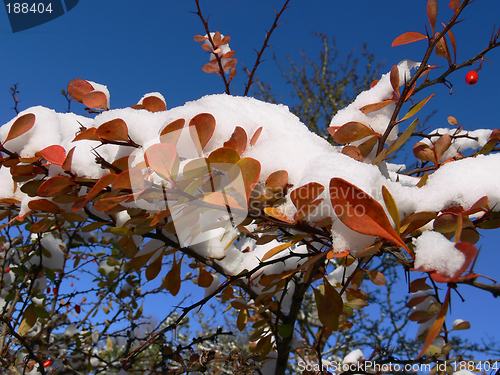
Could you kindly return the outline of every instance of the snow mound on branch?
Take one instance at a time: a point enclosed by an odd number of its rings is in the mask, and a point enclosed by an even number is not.
[[[414,268],[431,269],[451,277],[461,268],[465,261],[465,257],[463,253],[456,249],[455,244],[449,240],[440,233],[432,231],[426,231],[413,241],[415,246],[415,259]]]

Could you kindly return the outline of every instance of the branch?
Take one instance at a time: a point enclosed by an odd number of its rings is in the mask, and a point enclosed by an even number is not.
[[[249,78],[247,83],[245,86],[245,90],[243,96],[247,96],[251,86],[253,82],[253,77],[258,67],[262,61],[261,60],[263,54],[266,48],[269,47],[268,43],[272,34],[279,24],[278,23],[279,19],[283,13],[288,7],[288,4],[290,0],[286,0],[286,1],[281,10],[277,13],[273,24],[270,29],[266,34],[266,37],[264,41],[263,45],[261,49],[257,54],[257,58],[252,70],[249,74]]]

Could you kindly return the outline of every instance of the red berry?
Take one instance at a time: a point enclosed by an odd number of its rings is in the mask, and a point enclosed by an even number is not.
[[[80,305],[75,305],[75,309],[76,313],[80,314],[79,313],[81,312],[81,309]]]
[[[51,289],[50,287],[47,287],[47,293],[50,293]]]
[[[52,364],[52,360],[48,360],[44,362],[43,365],[44,368],[48,367]]]
[[[9,273],[11,269],[10,267],[8,268],[3,272],[8,273]]]
[[[478,79],[478,75],[477,71],[473,70],[473,71],[468,72],[466,76],[466,83],[469,85],[473,85],[477,83]]]
[[[53,293],[57,295],[58,293],[58,292],[57,288],[53,288]]]
[[[75,286],[74,285],[73,281],[71,284],[71,287]]]

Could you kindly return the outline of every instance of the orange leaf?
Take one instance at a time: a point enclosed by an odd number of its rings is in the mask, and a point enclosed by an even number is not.
[[[341,153],[348,156],[357,161],[362,162],[363,162],[363,157],[359,148],[355,146],[351,145],[347,145],[343,147]]]
[[[232,51],[230,51],[226,53],[222,56],[220,57],[223,58],[232,58],[234,56],[235,52],[234,50]]]
[[[73,154],[76,147],[76,146],[69,151],[62,165],[61,166],[63,170],[70,172],[71,170]]]
[[[181,279],[180,275],[182,260],[176,263],[175,256],[173,261],[172,268],[167,274],[164,280],[163,285],[173,296],[177,295],[180,289],[181,283]]]
[[[150,167],[161,177],[170,181],[174,185],[179,165],[179,158],[176,147],[169,143],[160,143],[150,146],[145,153],[145,158],[148,165]]]
[[[231,166],[237,163],[240,159],[239,155],[234,149],[226,147],[222,147],[213,151],[208,158],[208,162],[211,164],[230,164],[229,166],[219,165],[214,165],[215,168],[222,170],[230,170]]]
[[[315,182],[311,182],[296,189],[291,192],[290,198],[297,209],[299,209],[309,204],[319,196],[324,190],[324,186],[320,184]]]
[[[237,59],[235,58],[233,58],[226,62],[223,68],[224,68],[224,70],[230,69],[235,67],[237,63]]]
[[[74,79],[68,84],[67,91],[71,98],[77,102],[82,103],[85,96],[89,93],[94,90],[93,86],[85,80],[81,79]]]
[[[216,121],[213,115],[208,113],[201,113],[192,118],[189,124],[189,131],[192,139],[197,149],[200,156],[201,156],[202,151],[211,138],[214,132],[216,124]]]
[[[37,156],[40,155],[44,158],[49,162],[53,164],[59,165],[63,164],[66,158],[65,150],[62,146],[58,145],[51,145],[36,153]]]
[[[149,96],[145,98],[144,98],[142,102],[142,104],[148,111],[152,112],[156,112],[165,111],[166,109],[166,103],[161,99],[155,96]]]
[[[236,163],[229,173],[231,178],[231,183],[239,193],[246,197],[246,201],[248,202],[251,193],[255,186],[259,180],[260,175],[261,167],[260,163],[256,160],[251,158],[242,158]],[[244,187],[244,191],[241,185],[236,178],[242,176]]]
[[[450,0],[449,5],[450,9],[455,12],[458,10],[460,6],[461,0]]]
[[[127,196],[122,196],[107,198],[102,198],[98,200],[94,203],[94,209],[102,212],[110,210],[114,208],[120,203],[128,199],[129,198],[128,194]]]
[[[202,68],[203,71],[210,74],[210,73],[214,73],[219,71],[219,68],[214,65],[207,63]]]
[[[260,135],[262,131],[262,127],[259,127],[255,132],[250,141],[250,145],[253,146],[254,146],[260,136]]]
[[[248,138],[246,133],[244,129],[238,126],[237,126],[234,131],[231,137],[228,141],[224,142],[224,147],[227,147],[233,149],[240,155],[245,151],[247,144]]]
[[[99,91],[93,91],[89,93],[83,98],[83,104],[87,106],[88,107],[98,109],[108,110],[107,103],[107,98],[106,96],[103,92]]]
[[[4,145],[8,141],[16,138],[24,134],[30,130],[34,125],[36,118],[35,114],[29,113],[16,119],[10,129],[6,139],[5,138]]]
[[[128,129],[125,121],[119,118],[116,118],[105,123],[99,126],[96,131],[95,135],[102,139],[109,141],[128,141]]]
[[[392,66],[390,73],[390,79],[391,85],[395,94],[398,99],[400,95],[399,84],[400,83],[399,80],[400,78],[399,71],[398,67],[395,65]]]
[[[59,208],[59,206],[51,201],[44,199],[36,199],[38,200],[33,200],[28,203],[28,207],[33,211],[39,211],[57,214],[63,212],[63,210]]]
[[[117,176],[118,175],[109,173],[101,177],[87,194],[84,199],[77,201],[71,208],[72,212],[80,211],[83,207],[102,192],[102,190],[108,186],[113,183]]]
[[[357,122],[348,122],[340,127],[333,135],[335,142],[342,144],[349,143],[360,140],[366,137],[378,134],[373,130],[367,126],[361,123]]]
[[[271,258],[275,255],[279,253],[288,248],[297,242],[297,241],[293,240],[295,241],[290,241],[286,243],[281,244],[277,246],[266,252],[266,253],[261,260],[263,262]]]
[[[359,233],[376,236],[389,240],[402,247],[410,253],[406,245],[392,226],[381,205],[362,190],[346,181],[339,178],[332,178],[330,182],[330,196],[332,205],[337,215],[342,222],[351,229]]]
[[[101,141],[101,140],[96,134],[97,129],[95,128],[89,128],[85,130],[76,135],[72,142],[78,141],[81,140],[88,140]]]
[[[212,274],[204,269],[205,268],[201,267],[199,273],[198,282],[198,286],[206,288],[210,287],[214,279]]]
[[[364,114],[368,114],[372,112],[376,111],[383,108],[388,105],[395,102],[394,98],[389,100],[386,100],[376,103],[366,105],[361,108],[360,107],[360,111],[364,113]]]
[[[451,58],[447,44],[445,37],[443,36],[437,43],[435,47],[435,53],[437,56],[446,58],[450,64],[452,63]]]
[[[39,196],[44,197],[48,197],[52,196],[61,191],[67,187],[76,184],[72,180],[66,177],[62,176],[55,176],[46,180],[41,184],[37,190]]]
[[[434,150],[427,144],[422,142],[418,142],[414,145],[413,150],[414,156],[421,160],[430,161],[434,163],[437,163],[436,156]]]
[[[293,224],[297,223],[293,220],[289,220],[277,207],[268,207],[264,208],[264,211],[267,215],[272,217],[280,221],[292,224]]]
[[[385,286],[386,284],[386,279],[384,275],[380,272],[375,270],[370,270],[372,271],[367,271],[370,279],[375,285],[380,286]]]
[[[304,205],[296,212],[294,216],[294,220],[299,221],[300,221],[314,211],[317,207],[323,200],[324,199],[318,199],[306,205]]]
[[[161,131],[160,136],[160,141],[163,143],[171,143],[176,145],[178,141],[185,123],[185,119],[179,119],[174,121],[169,124]]]
[[[274,192],[284,192],[284,189],[288,181],[288,172],[285,170],[278,170],[280,171],[273,172],[267,179],[265,185],[268,189]]]
[[[451,145],[452,140],[450,135],[449,134],[445,134],[441,136],[440,136],[436,142],[434,144],[434,148],[436,156],[437,161],[438,163],[441,159],[444,153],[448,150]]]
[[[420,40],[424,39],[428,39],[427,36],[417,32],[407,32],[397,37],[393,42],[391,46],[393,47],[410,43]]]
[[[437,17],[438,9],[438,5],[436,0],[428,0],[427,7],[427,15],[429,22],[431,26],[432,33],[434,34]]]
[[[196,42],[202,42],[208,39],[207,38],[207,37],[200,35],[196,35],[193,37]]]
[[[439,334],[446,317],[447,312],[450,299],[450,289],[449,287],[446,296],[440,311],[435,321],[431,327],[429,331],[425,340],[424,345],[421,350],[416,359],[422,358],[422,356]]]
[[[378,137],[376,136],[372,136],[374,137],[371,137],[364,142],[358,146],[359,151],[360,149],[361,154],[363,157],[367,157],[370,154],[378,140]]]
[[[147,266],[145,274],[148,281],[150,281],[156,278],[161,271],[162,266],[163,254],[159,256],[152,262]]]

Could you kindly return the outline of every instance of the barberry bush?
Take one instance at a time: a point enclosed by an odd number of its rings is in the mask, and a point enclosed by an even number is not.
[[[480,233],[500,227],[499,129],[466,130],[450,115],[447,127],[418,132],[418,112],[434,98],[430,89],[478,62],[479,67],[465,77],[470,85],[476,82],[487,52],[499,46],[500,29],[468,60],[457,62],[456,51],[461,47],[452,32],[462,14],[474,7],[469,0],[453,1],[438,16],[449,20],[438,29],[437,0],[427,1],[428,26],[421,32],[409,31],[393,40],[394,47],[411,42],[424,53],[420,62],[404,60],[370,84],[346,108],[334,110],[325,134],[317,135],[323,127],[302,122],[287,107],[247,97],[270,38],[289,2],[278,13],[265,39],[241,97],[230,96],[230,83],[237,73],[237,54],[229,48],[230,36],[211,31],[198,1],[194,1],[206,34],[193,37],[210,56],[202,71],[220,76],[226,93],[208,96],[169,110],[163,95],[150,92],[128,108],[110,109],[110,94],[106,86],[84,79],[73,79],[62,94],[85,106],[87,114],[61,113],[42,107],[28,108],[0,128],[1,279],[0,306],[1,312],[0,367],[11,374],[91,373],[144,374],[177,374],[207,371],[242,374],[411,372],[448,373],[494,369],[495,361],[474,361],[454,333],[471,327],[466,320],[447,321],[453,293],[466,283],[485,295],[499,296],[500,285],[474,270]],[[196,284],[200,291],[196,302],[166,308],[156,324],[143,315],[143,301],[169,294],[175,296],[185,293],[186,284]],[[228,309],[234,320],[227,328],[214,328],[201,318],[202,334],[192,339],[186,326],[200,308],[214,302],[216,314]],[[415,167],[406,171],[392,161],[394,154],[412,144]],[[408,297],[400,307],[390,297],[400,274],[404,273]],[[416,341],[396,339],[410,323],[419,325]],[[379,303],[390,324],[381,321],[370,307],[373,302]],[[440,58],[445,68],[430,64],[430,58]],[[233,340],[232,328],[248,334]],[[385,332],[363,341],[359,335]],[[368,362],[386,366],[384,370],[368,366]],[[487,348],[475,347],[479,352],[490,353]],[[12,89],[17,108],[17,87]],[[396,352],[387,349],[397,341]]]

